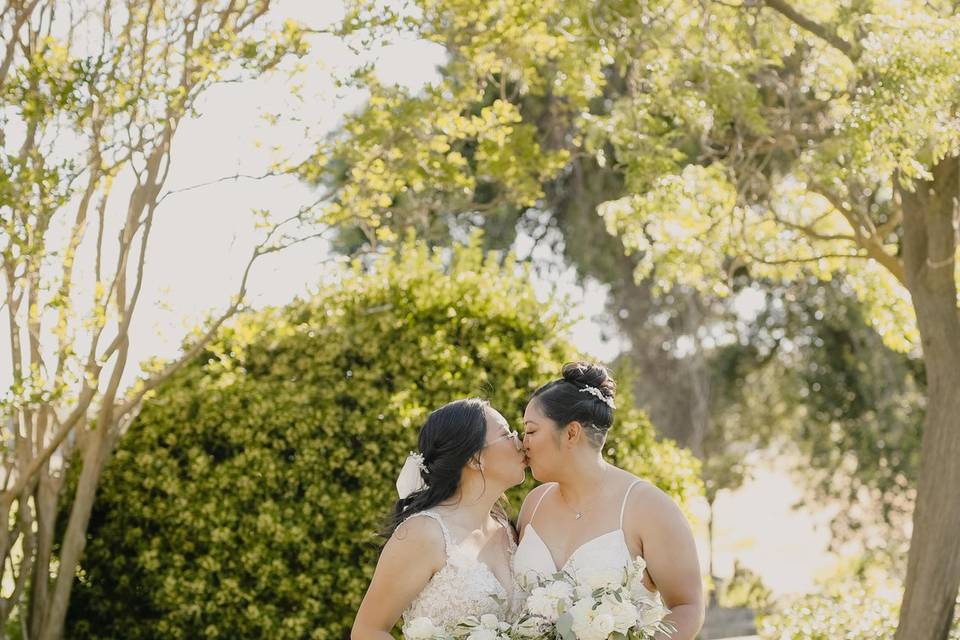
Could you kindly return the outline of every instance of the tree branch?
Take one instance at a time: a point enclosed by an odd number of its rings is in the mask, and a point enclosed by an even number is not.
[[[118,422],[124,416],[135,409],[146,394],[167,380],[192,359],[213,339],[220,327],[242,307],[246,292],[247,282],[254,263],[262,256],[270,254],[309,240],[321,237],[330,232],[331,228],[326,230],[295,239],[288,243],[280,245],[269,245],[270,239],[278,229],[289,222],[300,218],[302,214],[297,214],[276,224],[264,240],[253,251],[244,270],[239,289],[229,307],[220,315],[203,335],[177,360],[170,363],[161,371],[142,383],[138,391],[120,405],[115,414]]]
[[[31,459],[24,470],[18,475],[17,480],[11,489],[4,491],[0,499],[11,502],[23,490],[33,477],[77,424],[84,417],[97,389],[85,385],[76,406],[66,420],[62,423],[49,444],[36,456]]]
[[[856,237],[851,235],[841,234],[825,234],[815,231],[812,226],[802,225],[785,220],[781,218],[774,213],[774,217],[777,223],[802,233],[806,236],[814,240],[825,241],[847,241],[856,242]]]
[[[32,0],[20,11],[14,8],[15,17],[10,36],[5,48],[3,60],[0,64],[0,88],[4,85],[8,73],[14,57],[16,44],[18,43],[20,30],[32,13],[40,0]]]
[[[886,222],[877,228],[877,234],[881,241],[893,232],[901,223],[903,219],[903,213],[902,208],[897,208],[893,216]]]
[[[853,212],[849,210],[850,206],[830,191],[821,185],[811,184],[809,189],[823,197],[847,220],[854,232],[856,241],[867,253],[869,257],[875,260],[889,271],[898,281],[902,286],[907,287],[906,276],[903,265],[899,258],[888,253],[884,247],[882,237],[875,233],[866,233],[859,221]]]
[[[805,258],[790,258],[773,260],[757,256],[748,252],[749,257],[753,260],[762,264],[772,266],[778,266],[792,264],[806,264],[820,261],[820,260],[833,258],[852,259],[870,259],[870,256],[864,253],[860,254],[831,253]]]
[[[853,62],[857,61],[857,56],[853,46],[842,38],[832,29],[804,16],[783,0],[763,0],[763,4],[779,13],[798,26],[822,39],[841,52]]]
[[[231,176],[226,176],[205,182],[178,189],[172,189],[167,191],[161,196],[157,202],[158,205],[169,196],[201,188],[228,181],[237,181],[240,179],[260,180],[285,174],[281,172],[269,172],[259,175],[242,174],[238,173]]]

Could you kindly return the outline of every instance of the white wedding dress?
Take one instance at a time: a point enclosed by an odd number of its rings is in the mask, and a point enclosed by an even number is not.
[[[529,580],[541,576],[549,576],[563,569],[575,576],[580,569],[592,570],[624,569],[632,564],[633,559],[628,548],[623,526],[623,520],[628,496],[633,487],[641,481],[636,479],[628,488],[624,495],[618,528],[595,537],[580,545],[560,567],[557,566],[549,549],[534,527],[536,513],[544,497],[558,485],[554,483],[544,490],[534,508],[514,557],[514,571],[518,592],[522,593]]]
[[[512,612],[513,589],[507,590],[487,564],[465,550],[454,540],[442,518],[435,512],[426,510],[409,517],[429,517],[438,523],[443,533],[447,559],[445,565],[433,575],[431,579],[403,614],[404,621],[408,622],[420,617],[427,617],[436,625],[449,632],[467,616],[480,616],[486,614],[495,614],[502,620],[508,620]],[[508,555],[511,560],[516,549],[512,534],[508,531]]]

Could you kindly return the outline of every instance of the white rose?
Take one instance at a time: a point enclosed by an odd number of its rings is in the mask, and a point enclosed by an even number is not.
[[[572,599],[574,594],[574,590],[572,586],[566,582],[562,581],[556,581],[546,585],[546,594],[550,597],[556,600],[564,600],[568,601]]]
[[[442,631],[427,617],[418,617],[403,626],[403,635],[409,640],[431,640]]]
[[[615,622],[613,616],[593,608],[593,601],[589,599],[581,599],[574,604],[570,611],[572,618],[572,630],[578,640],[606,640],[615,631]]]
[[[597,612],[592,625],[594,629],[599,635],[600,638],[607,638],[615,631],[615,622],[613,616]]]
[[[549,596],[544,588],[538,586],[527,599],[526,604],[526,608],[531,614],[539,616],[550,622],[555,622],[559,615],[558,611],[557,600]]]
[[[607,596],[596,610],[598,614],[605,614],[610,616],[613,621],[614,630],[624,634],[637,623],[637,611],[633,604],[625,598],[620,601],[611,596]]]
[[[487,628],[480,627],[471,632],[468,637],[468,640],[498,640],[498,634],[496,630]]]

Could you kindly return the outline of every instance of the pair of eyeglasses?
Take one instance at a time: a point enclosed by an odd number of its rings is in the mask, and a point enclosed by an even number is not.
[[[519,450],[523,447],[518,433],[514,431],[510,430],[508,432],[502,435],[487,443],[487,446],[493,445],[501,440],[507,439],[511,439],[514,443],[516,449]]]

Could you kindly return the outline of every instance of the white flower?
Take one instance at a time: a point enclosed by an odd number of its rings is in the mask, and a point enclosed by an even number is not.
[[[665,616],[671,612],[660,603],[656,601],[647,599],[638,609],[637,614],[637,625],[642,629],[652,626],[664,619]]]
[[[558,608],[558,600],[549,596],[546,588],[540,587],[536,587],[526,601],[526,608],[531,614],[539,616],[552,623],[556,621],[559,615]]]
[[[547,596],[556,600],[563,600],[568,601],[572,599],[574,594],[574,590],[572,586],[566,582],[558,580],[551,583],[546,586],[546,594]]]
[[[614,631],[625,634],[632,627],[637,623],[637,609],[631,601],[624,594],[619,602],[615,597],[609,595],[604,597],[600,605],[595,610],[599,614],[609,615],[613,621]]]
[[[637,599],[642,599],[649,598],[652,593],[643,582],[644,574],[646,563],[642,557],[638,556],[631,567],[628,574],[627,583],[632,598]]]
[[[513,629],[517,636],[525,638],[537,638],[544,635],[542,619],[535,617],[530,617],[522,620],[515,625]]]
[[[428,617],[419,617],[407,623],[403,627],[403,631],[404,637],[408,640],[431,640],[442,633],[442,630],[435,625]]]
[[[478,627],[469,634],[468,640],[498,640],[498,631],[490,628]]]
[[[610,614],[593,608],[594,602],[590,599],[581,599],[576,602],[570,610],[572,618],[572,630],[578,640],[606,640],[615,630],[615,618]]]
[[[480,617],[480,627],[486,629],[500,630],[500,622],[495,614],[485,614]]]
[[[582,569],[578,571],[577,576],[578,583],[591,589],[621,586],[623,584],[625,575],[623,569],[611,568],[596,568],[594,569]]]
[[[591,598],[592,596],[593,589],[585,585],[578,585],[575,590],[575,595],[574,599],[578,600],[586,598]]]

